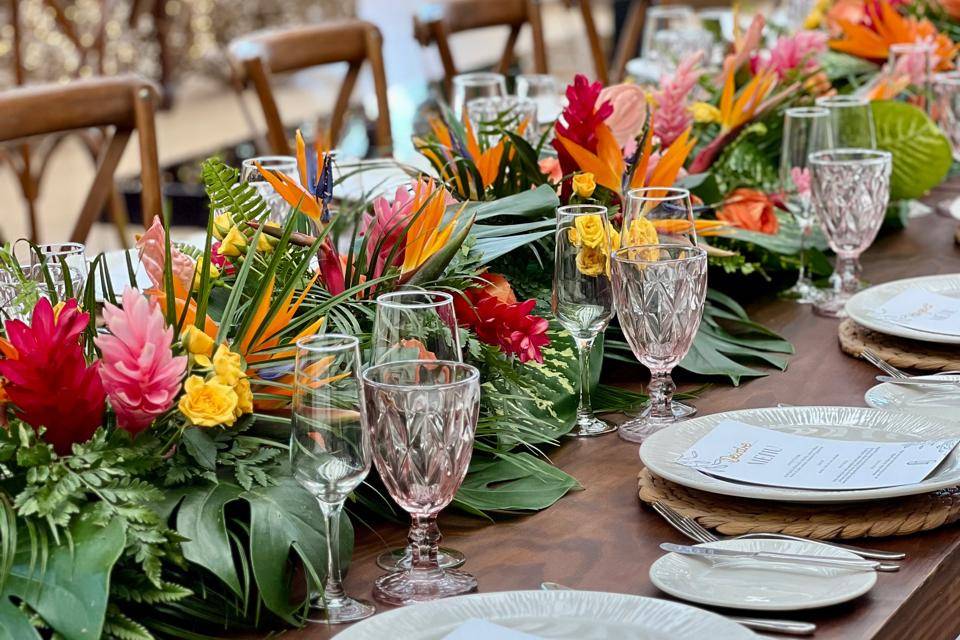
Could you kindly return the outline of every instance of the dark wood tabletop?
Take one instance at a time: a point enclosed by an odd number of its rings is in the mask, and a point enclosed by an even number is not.
[[[657,547],[663,541],[686,542],[637,498],[638,447],[611,434],[594,439],[568,440],[550,454],[553,462],[582,482],[584,490],[571,493],[548,510],[493,523],[453,516],[440,518],[445,544],[466,553],[465,570],[478,577],[480,592],[537,589],[542,581],[554,581],[576,588],[626,593],[665,598],[647,578],[651,563],[663,554]],[[953,525],[920,535],[868,541],[868,546],[908,553],[900,572],[880,574],[875,589],[854,601],[813,612],[779,615],[818,623],[817,640],[955,640],[960,632],[960,526]],[[812,315],[811,308],[772,298],[747,306],[753,318],[781,332],[798,350],[786,370],[746,382],[737,388],[721,384],[711,386],[694,402],[701,415],[735,409],[774,406],[778,403],[864,406],[863,396],[877,373],[870,365],[844,355],[838,347],[837,321]],[[913,220],[906,231],[883,235],[863,257],[864,277],[875,284],[905,277],[960,271],[960,249],[953,243],[957,221],[936,214]],[[357,524],[356,548],[346,585],[349,594],[370,599],[372,581],[382,573],[373,560],[385,549],[405,545],[405,528],[391,524],[380,524],[374,533]],[[320,640],[332,637],[340,629],[316,625],[284,635],[297,640]]]

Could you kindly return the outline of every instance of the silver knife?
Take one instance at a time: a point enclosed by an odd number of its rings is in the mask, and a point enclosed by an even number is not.
[[[875,378],[881,382],[898,385],[917,386],[948,387],[960,387],[960,376],[948,375],[935,376],[935,375],[919,377],[903,378],[879,375]]]
[[[671,543],[662,543],[659,547],[665,551],[714,559],[732,558],[749,559],[761,561],[798,564],[858,570],[875,570],[882,564],[876,561],[864,559],[852,559],[807,555],[770,552],[763,551],[759,552],[742,551],[703,546],[680,545]]]

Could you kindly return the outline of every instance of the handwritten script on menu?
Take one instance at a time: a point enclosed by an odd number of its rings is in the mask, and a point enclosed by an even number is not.
[[[677,462],[713,476],[740,482],[788,488],[834,490],[868,489],[915,484],[926,478],[958,444],[958,439],[926,441],[881,442],[840,440],[793,434],[755,426],[731,420],[724,420],[691,446]]]

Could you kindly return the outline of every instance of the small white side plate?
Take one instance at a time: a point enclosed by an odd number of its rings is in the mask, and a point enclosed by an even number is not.
[[[960,423],[960,388],[954,387],[949,390],[927,387],[900,385],[882,383],[871,388],[866,392],[864,397],[867,405],[874,408],[895,411],[900,411],[923,416],[951,420]]]
[[[861,596],[873,587],[877,579],[876,571],[861,571],[750,560],[716,561],[669,552],[651,565],[649,576],[654,585],[669,594],[688,601],[706,605],[760,611],[790,611],[830,606]],[[716,542],[698,546],[704,546],[753,552],[764,551],[858,559],[853,553],[818,543],[783,540],[748,539]]]
[[[960,335],[953,335],[933,333],[917,330],[894,323],[881,316],[878,311],[884,304],[907,289],[921,289],[951,297],[960,297],[960,274],[944,274],[903,279],[880,284],[867,288],[853,296],[845,305],[847,315],[856,323],[874,331],[898,337],[940,344],[960,344]]]

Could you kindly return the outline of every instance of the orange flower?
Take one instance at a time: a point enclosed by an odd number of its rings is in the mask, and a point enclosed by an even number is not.
[[[417,183],[409,210],[413,213],[412,221],[407,229],[405,239],[404,259],[401,268],[401,273],[407,273],[417,268],[444,246],[457,225],[463,205],[446,224],[442,225],[449,194],[445,188],[437,185],[430,179],[420,179]]]
[[[716,216],[721,220],[743,229],[768,234],[776,234],[779,229],[779,223],[774,211],[774,206],[771,200],[761,191],[744,188],[733,190]]]
[[[483,274],[482,278],[488,282],[482,289],[482,293],[488,296],[492,297],[505,304],[513,304],[517,302],[516,296],[510,284],[505,277],[499,274],[487,272]]]

